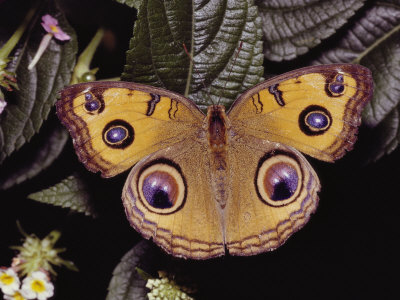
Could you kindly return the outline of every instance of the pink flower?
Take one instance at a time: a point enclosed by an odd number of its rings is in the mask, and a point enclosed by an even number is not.
[[[50,42],[53,37],[61,41],[64,41],[72,39],[69,35],[62,31],[58,25],[58,21],[54,18],[51,16],[47,14],[42,17],[42,23],[41,23],[44,29],[48,32],[43,38],[35,55],[30,63],[28,67],[28,70],[32,70],[33,68],[37,63],[44,52],[47,48]]]
[[[41,24],[45,30],[49,33],[53,34],[55,38],[61,41],[69,40],[71,38],[69,35],[62,31],[58,25],[58,20],[47,14],[42,17],[42,22]]]

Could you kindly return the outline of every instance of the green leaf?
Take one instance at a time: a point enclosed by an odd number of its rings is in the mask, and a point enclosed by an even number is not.
[[[137,272],[137,267],[144,257],[149,258],[151,254],[154,254],[154,246],[152,246],[150,242],[143,240],[140,242],[124,255],[120,262],[113,271],[113,276],[108,287],[108,294],[105,300],[126,300],[130,299],[141,300],[141,299],[146,300],[147,296],[148,290],[145,286],[147,281]]]
[[[374,162],[380,159],[382,156],[387,155],[397,148],[400,142],[400,107],[398,106],[372,131],[370,138],[375,143],[369,143],[366,151],[368,155],[367,160],[369,162]]]
[[[321,43],[322,40],[331,36],[347,22],[363,4],[364,0],[314,1],[294,0],[274,1],[265,0],[257,2],[262,20],[262,26],[264,37],[264,54],[266,58],[272,61],[280,61],[293,59],[300,55],[304,54],[314,47]]]
[[[76,175],[68,177],[57,184],[47,189],[28,195],[28,198],[34,200],[44,203],[51,204],[56,206],[60,206],[65,208],[69,208],[74,211],[85,213],[87,215],[95,215],[92,207],[90,204],[90,195],[87,187],[85,183],[81,178]]]
[[[132,8],[134,8],[138,10],[142,2],[142,0],[114,0],[119,3],[124,4]]]
[[[7,189],[13,186],[33,177],[52,164],[55,159],[59,156],[67,141],[69,136],[67,132],[58,120],[51,120],[51,122],[46,122],[46,125],[41,129],[40,134],[36,135],[29,144],[27,144],[7,159],[1,167],[2,171],[3,171],[0,176],[0,189]]]
[[[57,19],[61,28],[73,38],[69,41],[65,42],[60,42],[52,39],[48,47],[36,66],[33,70],[28,71],[27,67],[32,59],[38,48],[40,42],[45,33],[38,19],[33,29],[26,34],[26,40],[16,52],[12,67],[16,72],[18,82],[19,90],[7,94],[7,100],[8,104],[5,110],[0,116],[0,164],[7,157],[26,143],[38,132],[44,122],[48,117],[49,113],[55,102],[57,93],[63,87],[68,84],[74,66],[77,49],[77,45],[75,33],[68,23],[64,15],[55,7],[55,1],[50,1],[51,8],[41,14],[48,13]]]
[[[258,16],[257,7],[253,5],[251,0],[242,0],[232,1],[214,0],[207,2],[182,0],[164,3],[160,0],[144,0],[139,10],[138,19],[135,24],[133,37],[130,44],[130,49],[127,53],[127,64],[122,75],[123,80],[133,81],[165,88],[182,94],[192,99],[203,108],[208,104],[220,102],[226,105],[230,104],[237,96],[241,92],[260,82],[263,71],[262,41],[261,21]],[[235,62],[235,56],[241,42],[243,43]],[[192,58],[185,52],[184,44]]]

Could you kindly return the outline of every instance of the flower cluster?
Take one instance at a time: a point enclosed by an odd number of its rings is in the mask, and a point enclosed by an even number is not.
[[[12,267],[5,269],[0,269],[0,287],[4,295],[4,299],[11,300],[19,300],[32,299],[45,300],[53,296],[54,292],[54,287],[49,278],[47,272],[41,270],[33,272],[29,275],[24,278],[21,286],[21,283],[17,273],[14,267]]]
[[[0,268],[0,289],[4,295],[4,299],[22,300],[31,299],[45,300],[53,296],[54,292],[54,286],[51,281],[50,274],[56,275],[51,265],[63,265],[73,270],[77,270],[72,262],[61,259],[57,254],[65,250],[53,248],[60,235],[59,231],[53,231],[42,240],[33,235],[28,235],[20,228],[21,233],[25,236],[24,242],[22,246],[16,246],[12,247],[20,252],[14,258],[10,267],[4,267]]]
[[[173,299],[179,300],[181,299],[185,299],[189,300],[193,298],[183,291],[184,287],[177,285],[175,281],[169,278],[165,272],[159,272],[160,279],[148,279],[147,282],[146,287],[151,290],[147,295],[150,300]]]

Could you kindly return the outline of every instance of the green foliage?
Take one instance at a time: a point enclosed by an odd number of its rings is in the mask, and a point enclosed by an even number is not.
[[[165,88],[182,94],[192,99],[203,109],[212,103],[219,102],[228,105],[236,98],[238,94],[260,82],[263,70],[262,63],[261,21],[257,13],[257,9],[250,0],[241,0],[231,1],[213,0],[206,3],[202,1],[192,1],[181,0],[164,4],[159,0],[144,0],[141,5],[127,57],[127,64],[122,75],[123,80],[133,81]],[[236,60],[235,55],[242,41],[243,45]],[[185,53],[184,44],[190,53]]]
[[[57,92],[67,84],[74,65],[77,46],[75,37],[69,42],[62,44],[53,39],[50,43],[49,47],[33,70],[28,71],[27,67],[37,50],[43,34],[43,30],[38,19],[32,29],[25,35],[25,40],[15,52],[14,61],[11,71],[17,74],[19,91],[6,98],[8,104],[5,111],[0,117],[0,162],[31,140],[34,135],[38,133],[43,123],[48,117],[51,109],[55,103]],[[73,30],[67,22],[62,12],[58,11],[56,7],[49,7],[49,12],[58,19],[62,28],[70,35],[75,36]]]
[[[63,180],[59,183],[47,189],[28,195],[30,199],[45,203],[63,207],[65,208],[69,208],[74,211],[84,213],[87,215],[95,215],[90,203],[90,195],[87,190],[85,183],[80,179],[78,175],[72,175]]]
[[[290,60],[308,52],[312,48],[320,44],[324,40],[335,34],[337,30],[344,26],[355,13],[363,4],[365,0],[315,1],[290,0],[280,1],[271,1],[265,0],[258,2],[265,42],[264,43],[264,54],[267,59],[274,61]]]
[[[148,241],[141,241],[125,254],[122,258],[120,262],[113,271],[112,278],[108,287],[108,294],[106,300],[125,300],[132,299],[143,300],[147,299],[146,295],[148,291],[145,287],[146,281],[139,273],[136,269],[143,257],[147,257],[149,253],[155,254],[155,253]]]

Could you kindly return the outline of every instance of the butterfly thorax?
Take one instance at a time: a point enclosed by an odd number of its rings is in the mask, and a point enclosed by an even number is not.
[[[206,117],[207,126],[206,124],[207,129],[208,139],[210,148],[212,152],[216,153],[220,153],[225,152],[226,148],[227,140],[227,126],[228,122],[227,117],[225,111],[225,107],[222,105],[213,105],[208,107],[207,118]]]
[[[229,121],[226,115],[224,106],[220,105],[213,105],[208,107],[208,109],[205,126],[207,130],[207,136],[209,145],[210,165],[211,169],[212,187],[214,191],[215,199],[219,204],[221,208],[224,208],[230,192],[227,188],[229,185],[228,181],[229,176],[227,176],[228,168],[227,156],[226,154],[228,139]]]

